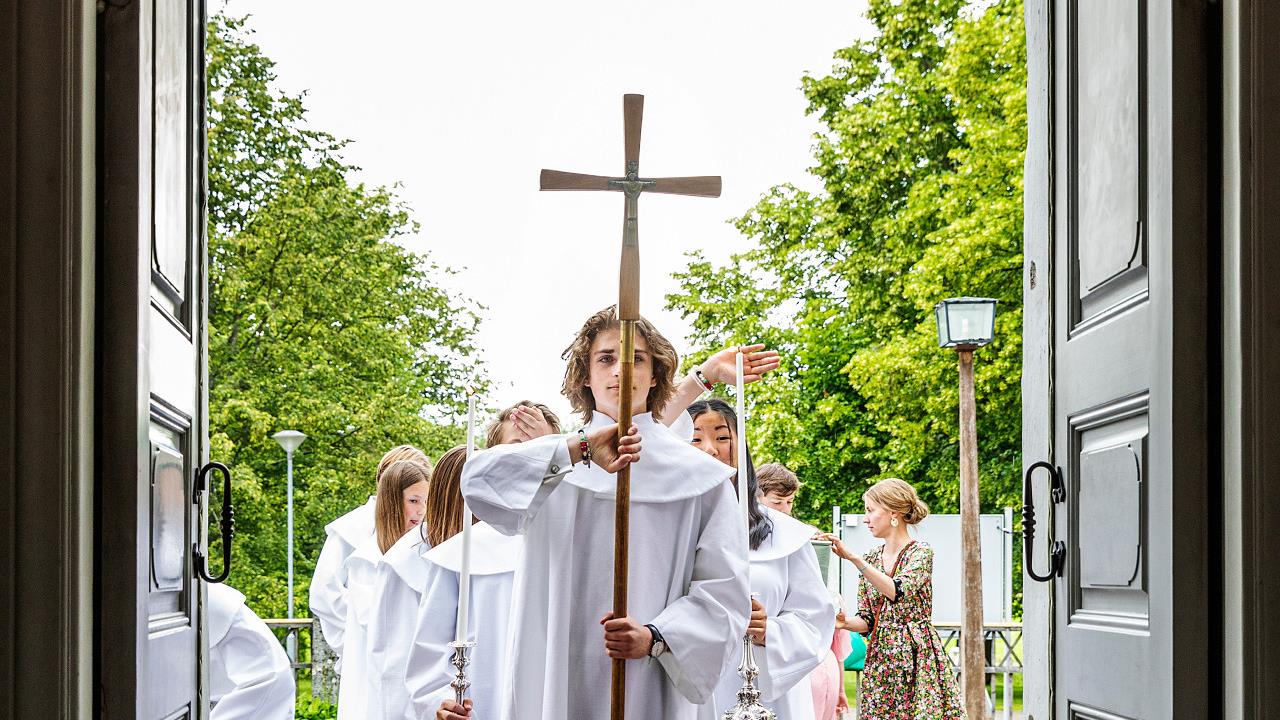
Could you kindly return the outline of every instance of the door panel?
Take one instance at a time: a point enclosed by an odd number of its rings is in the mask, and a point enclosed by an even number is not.
[[[1067,498],[1052,514],[1052,537],[1065,541],[1067,549],[1062,575],[1052,581],[1052,705],[1054,718],[1147,719],[1199,717],[1207,685],[1181,670],[1180,657],[1202,658],[1205,597],[1203,498],[1204,435],[1202,342],[1207,312],[1193,300],[1202,295],[1207,238],[1202,210],[1207,190],[1202,88],[1203,38],[1186,39],[1203,22],[1205,3],[1150,0],[1050,0],[1049,35],[1029,34],[1029,58],[1043,52],[1050,60],[1048,184],[1051,197],[1051,293],[1028,295],[1028,302],[1052,303],[1048,334],[1029,341],[1050,343],[1048,393],[1024,395],[1025,413],[1050,419],[1053,454],[1046,459],[1061,467]]]
[[[99,289],[101,444],[101,552],[97,571],[101,613],[98,670],[103,716],[154,720],[202,716],[200,589],[192,559],[197,513],[192,503],[195,473],[206,458],[204,335],[200,326],[204,316],[203,161],[202,114],[204,6],[196,0],[136,0],[105,5],[101,14],[103,111],[102,116],[102,250],[99,276],[111,279]]]
[[[1065,17],[1067,64],[1068,110],[1069,163],[1077,169],[1069,177],[1073,223],[1069,229],[1076,265],[1071,286],[1078,305],[1072,309],[1072,328],[1100,320],[1140,301],[1146,290],[1145,156],[1146,134],[1143,83],[1146,68],[1143,29],[1146,2],[1097,0],[1070,0]]]

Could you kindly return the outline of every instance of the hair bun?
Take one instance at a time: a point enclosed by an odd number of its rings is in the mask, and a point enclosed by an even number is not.
[[[917,497],[914,500],[912,508],[904,519],[910,524],[916,524],[920,522],[928,516],[930,512],[929,506]]]

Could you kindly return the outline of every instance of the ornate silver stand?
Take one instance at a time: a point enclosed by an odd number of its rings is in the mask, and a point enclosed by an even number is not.
[[[777,714],[760,704],[760,692],[754,682],[760,673],[754,659],[753,644],[749,635],[744,636],[743,657],[737,672],[744,682],[737,694],[737,704],[723,713],[722,720],[777,720]]]
[[[456,674],[450,685],[455,691],[455,702],[459,705],[463,705],[465,693],[471,684],[465,669],[470,665],[469,652],[476,646],[476,642],[460,642],[454,641],[449,644],[455,650],[452,663],[456,670]]]

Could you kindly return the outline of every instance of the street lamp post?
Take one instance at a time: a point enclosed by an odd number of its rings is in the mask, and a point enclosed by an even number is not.
[[[961,667],[966,713],[971,720],[982,720],[988,717],[985,678],[981,557],[979,518],[980,506],[976,427],[976,409],[974,383],[974,351],[993,340],[996,301],[992,299],[963,297],[944,300],[935,306],[940,347],[954,349],[958,354],[959,377],[959,426],[960,502],[963,558],[962,579]]]
[[[295,616],[294,591],[294,554],[293,550],[294,540],[293,479],[293,453],[307,437],[304,433],[294,430],[283,430],[272,436],[285,451],[287,456],[287,590],[288,618],[292,620]],[[287,635],[287,650],[291,662],[297,662],[297,642],[296,633],[292,631]]]

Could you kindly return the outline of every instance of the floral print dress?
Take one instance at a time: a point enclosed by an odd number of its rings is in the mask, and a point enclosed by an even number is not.
[[[889,601],[864,577],[860,580],[858,614],[871,628],[865,664],[858,697],[860,720],[953,720],[965,718],[958,685],[939,637],[932,624],[932,579],[933,549],[926,543],[914,541],[903,549],[895,572],[883,565],[883,545],[863,556],[867,563],[893,576],[897,588],[896,601]],[[884,601],[877,624],[875,611]]]

